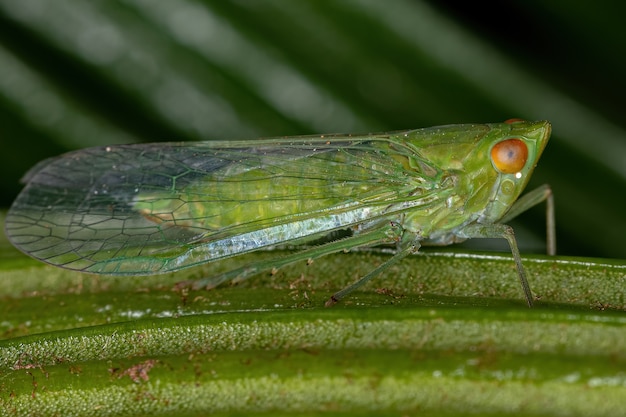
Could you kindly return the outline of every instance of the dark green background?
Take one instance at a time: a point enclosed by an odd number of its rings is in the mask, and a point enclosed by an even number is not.
[[[602,7],[598,4],[540,0],[500,2],[495,8],[480,7],[470,1],[461,6],[445,2],[358,0],[153,1],[147,0],[107,1],[0,0],[0,207],[7,207],[20,189],[19,177],[37,161],[72,149],[101,144],[174,140],[251,139],[255,137],[333,132],[364,132],[394,130],[452,123],[501,121],[513,117],[551,120],[555,132],[530,186],[550,182],[556,195],[559,254],[626,258],[626,127],[624,103],[626,65],[623,22],[626,6]],[[544,222],[541,207],[524,216],[516,226],[524,251],[541,251]]]

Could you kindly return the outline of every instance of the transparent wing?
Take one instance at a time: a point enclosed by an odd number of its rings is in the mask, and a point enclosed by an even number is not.
[[[26,177],[27,184],[9,211],[6,221],[7,236],[20,250],[46,262],[71,269],[110,274],[146,274],[170,271],[266,247],[320,236],[338,229],[375,222],[410,208],[438,204],[445,196],[440,188],[433,192],[437,168],[429,166],[403,145],[384,136],[362,138],[338,137],[289,139],[237,142],[171,143],[115,146],[84,149],[45,161],[34,168]]]

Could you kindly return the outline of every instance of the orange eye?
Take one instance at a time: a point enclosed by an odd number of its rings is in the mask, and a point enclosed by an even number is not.
[[[524,166],[528,157],[528,149],[525,143],[519,139],[508,139],[500,142],[493,146],[491,150],[491,158],[496,168],[502,173],[509,174],[519,172]]]

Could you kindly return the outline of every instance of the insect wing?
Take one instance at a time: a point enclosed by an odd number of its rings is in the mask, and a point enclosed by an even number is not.
[[[239,142],[168,143],[91,148],[66,154],[40,164],[28,177],[28,183],[10,210],[6,222],[7,236],[22,251],[46,262],[71,269],[110,274],[146,274],[170,271],[274,245],[298,241],[389,216],[390,206],[398,211],[434,203],[440,190],[433,192],[432,179],[413,169],[407,170],[404,160],[407,150],[383,136],[372,137],[301,138]]]

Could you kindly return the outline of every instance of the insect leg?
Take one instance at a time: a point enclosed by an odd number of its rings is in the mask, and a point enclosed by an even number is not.
[[[546,201],[546,214],[547,250],[548,255],[556,255],[556,238],[555,225],[554,202],[552,191],[549,185],[544,184],[520,197],[513,205],[507,213],[499,222],[506,223],[532,207]]]
[[[466,226],[460,231],[455,234],[463,238],[503,238],[508,241],[516,266],[521,285],[525,294],[526,300],[529,307],[533,306],[533,296],[528,282],[526,273],[521,261],[521,257],[514,234],[513,228],[504,224],[497,223],[485,225],[481,224],[471,224]]]
[[[251,263],[215,276],[193,282],[192,286],[196,289],[204,287],[212,288],[224,282],[235,279],[239,280],[243,280],[251,276],[262,272],[280,268],[296,262],[304,261],[317,258],[332,253],[350,249],[361,246],[384,243],[389,241],[390,235],[390,228],[386,227],[342,239],[315,246],[278,258],[274,258]]]
[[[377,276],[393,265],[405,258],[405,257],[418,251],[420,246],[419,242],[415,240],[395,254],[392,258],[382,264],[358,280],[347,287],[333,294],[330,299],[326,301],[325,306],[330,307],[334,305],[347,295],[368,282],[373,278]]]

